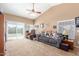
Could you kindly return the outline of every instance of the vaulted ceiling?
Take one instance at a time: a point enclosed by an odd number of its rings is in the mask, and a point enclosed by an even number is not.
[[[35,7],[35,11],[37,11],[41,12],[41,14],[31,15],[31,12],[26,9],[32,10],[33,6],[33,4],[32,3],[0,3],[0,8],[2,12],[15,15],[18,16],[24,17],[32,19],[35,19],[41,15],[46,11],[53,6],[55,6],[61,3],[35,3],[34,5],[35,5],[34,9]]]

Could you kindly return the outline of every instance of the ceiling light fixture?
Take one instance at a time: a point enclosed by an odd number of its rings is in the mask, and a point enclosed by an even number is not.
[[[34,13],[29,14],[34,17],[37,16],[37,15],[38,14]]]

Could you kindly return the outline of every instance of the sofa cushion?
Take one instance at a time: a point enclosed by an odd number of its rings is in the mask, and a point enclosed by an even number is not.
[[[49,40],[49,43],[54,44],[58,43],[55,41],[57,40],[54,40],[53,38]]]

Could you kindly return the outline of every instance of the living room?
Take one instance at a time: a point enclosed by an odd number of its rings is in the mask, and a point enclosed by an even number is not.
[[[78,18],[79,14],[79,4],[77,3],[63,3],[59,4],[51,3],[47,4],[49,3],[26,3],[26,5],[24,4],[12,4],[2,3],[4,4],[0,4],[1,12],[0,17],[2,20],[3,25],[1,26],[2,29],[1,28],[1,33],[0,35],[2,35],[0,40],[1,43],[0,44],[1,49],[0,50],[1,55],[5,55],[14,56],[21,55],[26,56],[28,55],[33,56],[37,56],[35,55],[40,56],[38,55],[45,56],[58,56],[56,55],[60,56],[73,55],[79,55],[79,50],[78,52],[79,46],[79,30],[78,26],[79,26],[78,20],[79,20]],[[21,9],[25,8],[25,6],[31,6],[31,8],[29,9],[32,9],[33,6],[33,10],[32,10],[24,9],[26,10],[24,11],[18,11]],[[38,16],[33,15],[33,14],[30,16],[27,15],[30,15],[26,12],[27,16],[27,18],[26,15],[25,16],[25,11],[26,11],[28,11],[36,14]],[[5,26],[5,28],[2,27],[4,24]],[[42,11],[38,10],[40,9],[44,10]],[[3,37],[2,33],[3,34],[5,35]],[[21,7],[20,9],[17,7]],[[14,7],[15,9],[15,10],[13,9]],[[22,14],[23,12],[24,12],[24,14]],[[36,17],[34,18],[33,16],[34,16]],[[12,10],[11,8],[12,6]],[[5,37],[5,41],[4,39]],[[51,8],[48,8],[49,7]],[[23,16],[25,17],[22,17]],[[23,52],[20,52],[21,51]],[[47,52],[49,53],[46,53]]]

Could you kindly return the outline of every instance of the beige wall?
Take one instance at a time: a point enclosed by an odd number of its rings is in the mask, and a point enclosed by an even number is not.
[[[51,29],[53,27],[50,27],[57,24],[57,21],[64,20],[75,19],[75,17],[79,16],[79,3],[65,3],[63,4],[62,4],[55,6],[51,8],[39,17],[36,19],[35,24],[39,24],[44,23],[48,24],[48,29]],[[79,41],[79,37],[76,41],[76,42]]]
[[[3,14],[5,15],[5,19],[11,21],[15,21],[24,23],[29,24],[33,24],[33,20],[26,18],[21,17],[9,14],[5,14],[7,13]]]
[[[54,7],[51,8],[42,15],[36,19],[35,24],[45,23],[49,25],[49,26],[53,25],[52,26],[57,24],[57,21],[62,20],[69,19],[73,19],[77,16],[79,16],[79,4],[62,4],[58,5]]]

